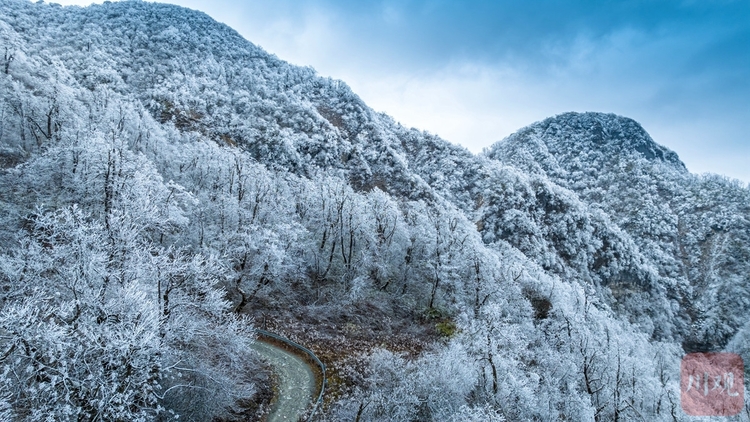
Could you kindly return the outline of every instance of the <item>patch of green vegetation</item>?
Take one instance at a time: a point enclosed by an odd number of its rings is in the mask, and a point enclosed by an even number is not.
[[[437,308],[427,308],[424,312],[424,318],[428,320],[443,319],[447,318],[447,314],[441,310]]]
[[[437,308],[428,308],[423,311],[423,316],[424,320],[434,322],[436,331],[441,337],[447,338],[451,338],[458,332],[458,328],[447,311]]]
[[[435,325],[436,329],[440,335],[444,337],[449,338],[453,337],[458,331],[458,327],[456,325],[452,320],[449,319],[444,321],[440,322]]]

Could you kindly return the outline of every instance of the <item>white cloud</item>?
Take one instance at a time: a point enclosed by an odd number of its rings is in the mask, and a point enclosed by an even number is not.
[[[539,95],[532,92],[519,92],[528,85],[523,80],[523,76],[510,69],[503,70],[477,65],[455,65],[427,74],[396,73],[375,77],[371,75],[349,74],[342,77],[371,107],[387,113],[406,126],[431,131],[452,142],[461,144],[476,152],[523,126],[555,112],[544,103],[530,108],[532,98]]]

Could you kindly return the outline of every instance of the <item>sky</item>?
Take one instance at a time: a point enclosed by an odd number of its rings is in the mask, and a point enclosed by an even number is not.
[[[200,10],[235,29],[248,40],[292,64],[311,66],[322,76],[343,80],[373,109],[387,113],[406,126],[425,130],[477,152],[523,127],[547,117],[569,111],[610,112],[636,119],[657,142],[674,150],[693,173],[712,172],[750,183],[750,0],[629,0],[625,1],[523,0],[515,1],[379,0],[164,0],[169,3]],[[92,0],[55,0],[61,4],[89,5]]]

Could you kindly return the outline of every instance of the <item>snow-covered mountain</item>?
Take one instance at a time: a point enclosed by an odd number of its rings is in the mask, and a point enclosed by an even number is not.
[[[612,115],[568,113],[531,125],[492,147],[487,153],[489,157],[532,173],[544,175],[555,183],[575,192],[582,201],[605,211],[615,224],[632,238],[646,258],[648,265],[656,271],[672,297],[679,301],[679,311],[691,324],[691,328],[679,331],[687,349],[720,349],[746,321],[745,312],[750,307],[750,263],[747,259],[750,242],[750,191],[740,183],[713,175],[690,175],[675,153],[655,143],[645,131],[634,121]]]
[[[328,364],[332,377],[323,417],[332,420],[680,420],[678,366],[683,350],[734,350],[749,359],[750,257],[750,190],[741,184],[715,176],[690,175],[675,153],[655,143],[637,122],[616,115],[567,113],[528,126],[478,156],[426,132],[402,127],[386,115],[373,112],[343,83],[281,61],[202,13],[168,5],[131,1],[77,8],[17,0],[5,0],[0,5],[0,301],[0,413],[9,420],[169,420],[239,420],[261,417],[271,397],[271,376],[246,346],[252,324],[263,324],[309,345]]]

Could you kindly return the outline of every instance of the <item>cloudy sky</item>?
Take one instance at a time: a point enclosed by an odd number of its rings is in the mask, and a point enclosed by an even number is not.
[[[424,129],[476,152],[530,123],[567,111],[603,111],[628,116],[640,122],[656,141],[676,151],[693,173],[713,172],[750,182],[750,0],[630,0],[624,1],[520,0],[516,1],[374,0],[168,0],[164,1],[200,10],[236,29],[249,40],[293,64],[313,66],[321,75],[343,80],[374,109],[388,113],[404,125]],[[89,4],[90,0],[56,0],[62,4]]]

